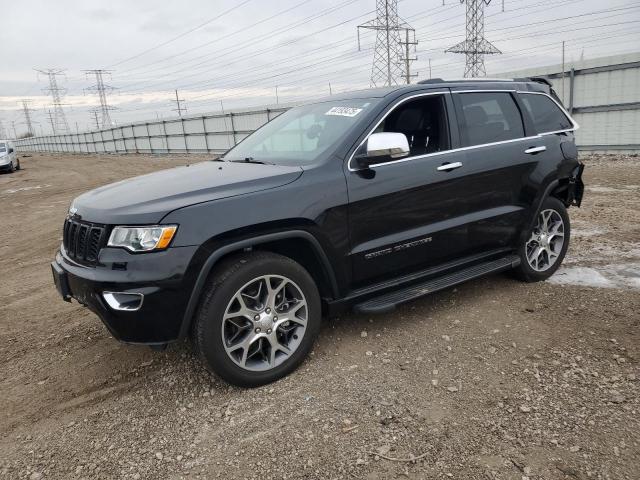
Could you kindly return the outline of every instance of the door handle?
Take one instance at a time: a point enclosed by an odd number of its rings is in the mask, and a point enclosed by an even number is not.
[[[539,146],[535,147],[531,147],[527,149],[526,149],[524,153],[529,154],[536,154],[541,152],[546,151],[546,146]]]
[[[439,171],[448,171],[462,167],[462,163],[460,162],[454,162],[452,163],[447,163],[443,164],[436,169]]]

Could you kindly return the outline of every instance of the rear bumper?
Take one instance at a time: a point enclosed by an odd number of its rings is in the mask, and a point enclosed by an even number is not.
[[[115,338],[126,343],[147,344],[163,344],[179,339],[184,314],[195,279],[188,269],[197,247],[179,247],[156,253],[133,255],[121,249],[102,249],[98,267],[79,265],[66,256],[63,249],[57,253],[52,266],[56,286],[64,299],[69,301],[73,298],[96,314]],[[136,294],[130,297],[142,299],[138,305],[118,305],[113,298],[126,299],[121,293]]]

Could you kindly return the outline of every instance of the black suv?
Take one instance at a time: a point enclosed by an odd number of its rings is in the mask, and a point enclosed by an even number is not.
[[[282,377],[298,366],[312,348],[322,317],[352,308],[367,313],[387,311],[399,304],[485,274],[513,269],[523,281],[543,281],[555,272],[568,249],[570,229],[566,207],[580,204],[583,188],[573,131],[579,128],[563,108],[549,84],[541,79],[514,80],[430,81],[408,86],[352,92],[291,109],[266,124],[218,159],[150,174],[99,188],[74,199],[64,224],[63,243],[52,265],[56,286],[65,300],[76,299],[96,313],[117,340],[159,347],[190,336],[205,365],[230,383],[255,387]]]

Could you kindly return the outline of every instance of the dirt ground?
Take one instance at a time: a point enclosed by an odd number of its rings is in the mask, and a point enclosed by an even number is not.
[[[77,304],[60,301],[53,286],[49,265],[61,240],[62,222],[73,196],[111,181],[187,162],[185,157],[35,155],[22,159],[23,171],[0,177],[0,479],[178,479],[182,478],[339,479],[640,479],[640,157],[586,157],[584,207],[570,210],[574,233],[564,267],[548,282],[524,285],[506,275],[490,276],[410,303],[392,313],[377,316],[351,315],[326,321],[312,356],[292,376],[271,385],[250,391],[231,387],[209,376],[194,359],[188,344],[175,345],[161,353],[116,342],[93,314]]]

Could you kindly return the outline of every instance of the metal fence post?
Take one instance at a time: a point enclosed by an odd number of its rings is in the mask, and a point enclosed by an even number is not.
[[[203,116],[202,119],[203,131],[205,143],[206,152],[209,153],[208,136],[206,126],[205,116]]]
[[[162,121],[164,136],[166,151],[166,153],[169,153],[168,138],[167,132],[166,129],[166,123],[163,119]]]
[[[570,71],[569,95],[569,108],[568,110],[571,115],[573,113],[574,101],[574,97],[575,75],[575,68],[572,67]]]
[[[234,114],[231,112],[229,112],[229,115],[231,123],[232,134],[233,138],[233,142],[234,146],[237,144],[236,137],[236,132],[234,118]]]
[[[183,139],[185,147],[185,153],[189,153],[189,150],[187,140],[187,135],[185,130],[184,121],[184,120],[181,116],[180,122],[181,120],[182,131],[183,135]]]

